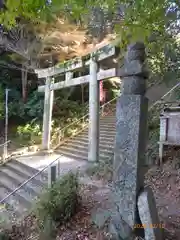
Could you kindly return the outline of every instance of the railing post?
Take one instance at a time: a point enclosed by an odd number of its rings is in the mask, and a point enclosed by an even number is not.
[[[5,139],[4,143],[5,141],[4,148],[4,157],[2,158],[6,159],[8,155],[8,149],[7,151],[8,145],[7,147],[8,137],[8,94],[10,90],[8,89],[6,89],[6,93],[5,108]]]
[[[90,65],[90,72],[89,91],[89,142],[88,157],[88,161],[92,161],[93,162],[98,161],[99,157],[99,83],[97,79],[97,63],[93,56],[92,58],[91,56]]]
[[[54,182],[56,182],[57,174],[57,166],[55,165],[53,165],[49,167],[48,170],[48,187],[51,187]]]

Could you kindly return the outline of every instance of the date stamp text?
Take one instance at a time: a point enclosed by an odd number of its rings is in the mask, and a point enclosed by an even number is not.
[[[136,224],[135,223],[134,228],[165,228],[165,224],[160,223],[158,224]]]

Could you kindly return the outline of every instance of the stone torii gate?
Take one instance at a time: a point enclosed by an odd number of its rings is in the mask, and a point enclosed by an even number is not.
[[[36,69],[35,72],[38,76],[38,78],[46,78],[46,84],[38,87],[38,92],[45,92],[44,105],[43,126],[42,145],[42,149],[47,150],[50,148],[51,125],[52,117],[52,112],[54,95],[54,91],[60,89],[70,87],[81,84],[89,83],[89,138],[88,161],[98,161],[99,157],[99,80],[103,80],[117,76],[117,64],[114,60],[119,55],[120,49],[116,47],[109,44],[81,58],[76,58],[65,63],[44,69]],[[89,67],[89,75],[85,75],[77,78],[73,78],[74,72],[79,72],[85,69],[85,67]],[[56,82],[53,80],[58,76],[64,76],[66,80]]]

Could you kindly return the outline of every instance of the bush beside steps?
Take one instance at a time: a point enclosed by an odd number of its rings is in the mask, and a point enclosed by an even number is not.
[[[77,213],[81,204],[80,197],[79,193],[80,187],[78,179],[78,174],[69,173],[65,175],[58,180],[49,188],[47,188],[36,203],[31,214],[33,218],[30,220],[31,222],[34,217],[36,226],[35,226],[30,234],[35,235],[40,237],[38,239],[48,240],[52,239],[56,239],[57,231],[59,226],[69,221],[73,215]],[[7,240],[18,239],[19,233],[21,231],[21,227],[26,225],[26,222],[23,221],[22,226],[21,225],[14,226],[10,231],[5,229],[0,229],[0,240]],[[15,238],[13,237],[15,233]]]
[[[51,188],[48,188],[37,203],[36,206],[35,213],[37,218],[39,231],[40,231],[40,235],[45,236],[54,237],[56,234],[56,230],[57,226],[61,225],[69,220],[77,211],[80,204],[78,174],[74,174],[71,172],[62,177],[62,178],[53,184]]]

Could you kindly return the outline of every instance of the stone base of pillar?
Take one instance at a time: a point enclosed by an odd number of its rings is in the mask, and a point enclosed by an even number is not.
[[[161,223],[160,223],[157,210],[155,201],[152,190],[150,188],[146,188],[145,190],[141,192],[138,198],[138,209],[139,215],[141,222],[142,223],[136,226],[138,228],[143,227],[145,232],[145,240],[161,240],[163,239],[162,236],[164,225]]]

